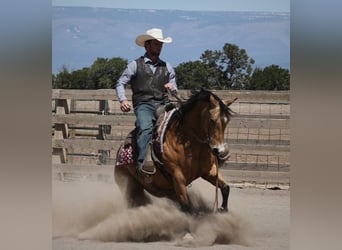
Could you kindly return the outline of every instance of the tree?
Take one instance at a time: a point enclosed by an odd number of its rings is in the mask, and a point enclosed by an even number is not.
[[[52,86],[53,88],[70,89],[78,89],[89,88],[89,85],[91,85],[88,75],[89,68],[86,67],[82,69],[70,72],[69,71],[66,66],[62,66],[62,71],[55,75],[53,75],[53,79]]]
[[[188,62],[182,63],[178,65],[175,69],[177,80],[177,82],[178,88],[182,89],[191,89],[203,87],[208,88],[210,84],[209,79],[210,78],[207,65],[199,61],[190,61]]]
[[[256,68],[254,71],[249,84],[248,89],[253,90],[289,90],[290,88],[290,74],[288,69],[284,69],[280,67],[277,65],[270,65],[270,66],[263,68],[265,69]]]
[[[68,69],[64,64],[62,67],[62,69],[58,74],[53,77],[52,87],[55,88],[57,88],[70,89],[72,85],[73,81],[72,76]]]
[[[223,48],[223,51],[220,63],[223,67],[223,71],[227,81],[228,88],[235,89],[245,89],[249,82],[252,71],[252,64],[254,64],[254,59],[249,57],[245,49],[240,49],[237,45],[233,44],[226,43]]]
[[[89,68],[87,67],[82,68],[82,69],[71,72],[72,77],[73,81],[72,86],[73,89],[87,89],[91,88],[92,84],[91,80],[89,77]]]
[[[249,82],[252,71],[252,64],[254,64],[254,59],[249,57],[244,49],[240,49],[237,45],[233,44],[226,43],[223,47],[223,51],[216,51],[206,50],[201,56],[202,62],[208,65],[210,74],[212,80],[216,82],[216,86],[220,89],[245,89]]]
[[[110,88],[114,88],[117,81],[127,64],[127,60],[117,57],[115,57],[110,59],[106,58],[97,58],[91,66],[90,68],[86,67],[82,69],[70,72],[65,65],[62,67],[62,71],[52,77],[52,88],[75,89],[91,89]]]
[[[200,55],[200,60],[181,63],[175,68],[178,87],[181,89],[205,88],[212,89],[239,89],[262,90],[290,90],[290,77],[289,70],[283,69],[276,65],[271,65],[262,69],[257,67],[253,72],[252,67],[254,63],[254,59],[249,57],[245,49],[240,49],[237,45],[226,43],[223,47],[223,51],[217,50],[206,50]],[[119,57],[114,57],[110,59],[106,58],[97,58],[91,66],[78,70],[70,72],[65,65],[58,74],[52,76],[52,88],[79,89],[96,89],[115,88],[116,83],[123,71],[127,65],[127,60]]]
[[[206,50],[202,54],[200,58],[202,61],[207,67],[208,73],[209,75],[208,80],[209,84],[208,88],[225,89],[224,84],[225,82],[223,70],[224,66],[220,64],[220,61],[222,57],[222,52],[220,51],[215,50],[215,51],[210,50]]]
[[[93,89],[97,89],[114,88],[117,81],[127,64],[127,60],[117,57],[115,57],[110,59],[106,58],[97,58],[93,64],[91,66],[89,72],[89,76],[93,83]]]

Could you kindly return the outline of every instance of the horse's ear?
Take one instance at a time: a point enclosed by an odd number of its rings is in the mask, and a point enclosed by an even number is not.
[[[216,98],[212,95],[210,95],[210,102],[211,108],[214,108],[219,106],[219,103]]]
[[[226,100],[225,103],[228,107],[229,106],[237,100],[238,98],[237,97],[232,100]]]

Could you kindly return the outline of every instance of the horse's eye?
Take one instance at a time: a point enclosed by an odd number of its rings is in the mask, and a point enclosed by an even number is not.
[[[208,123],[209,127],[210,128],[216,127],[215,126],[216,123],[215,120],[211,118],[209,120],[209,125]]]
[[[229,122],[227,121],[229,121],[227,116],[223,116],[222,119],[223,123],[225,123],[225,124]]]

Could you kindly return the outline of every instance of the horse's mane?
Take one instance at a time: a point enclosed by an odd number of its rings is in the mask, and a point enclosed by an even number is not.
[[[218,102],[220,106],[221,111],[225,113],[228,117],[229,119],[232,115],[233,111],[226,105],[223,102],[217,95],[208,90],[201,88],[203,89],[197,90],[191,90],[191,94],[187,100],[183,103],[180,106],[177,113],[172,120],[176,119],[180,122],[178,124],[180,127],[183,122],[184,118],[189,111],[195,106],[198,101],[205,101],[209,102],[210,100],[210,96],[213,96]]]

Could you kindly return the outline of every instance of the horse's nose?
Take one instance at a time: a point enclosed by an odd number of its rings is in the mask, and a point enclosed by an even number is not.
[[[227,143],[223,143],[219,145],[215,147],[214,147],[213,151],[217,154],[220,154],[229,152],[229,147]]]
[[[225,143],[223,144],[218,147],[214,147],[213,150],[213,154],[219,158],[220,159],[228,159],[229,157],[229,148],[227,143]]]
[[[213,154],[216,156],[220,155],[219,154],[219,148],[215,147],[214,149],[213,147]]]

